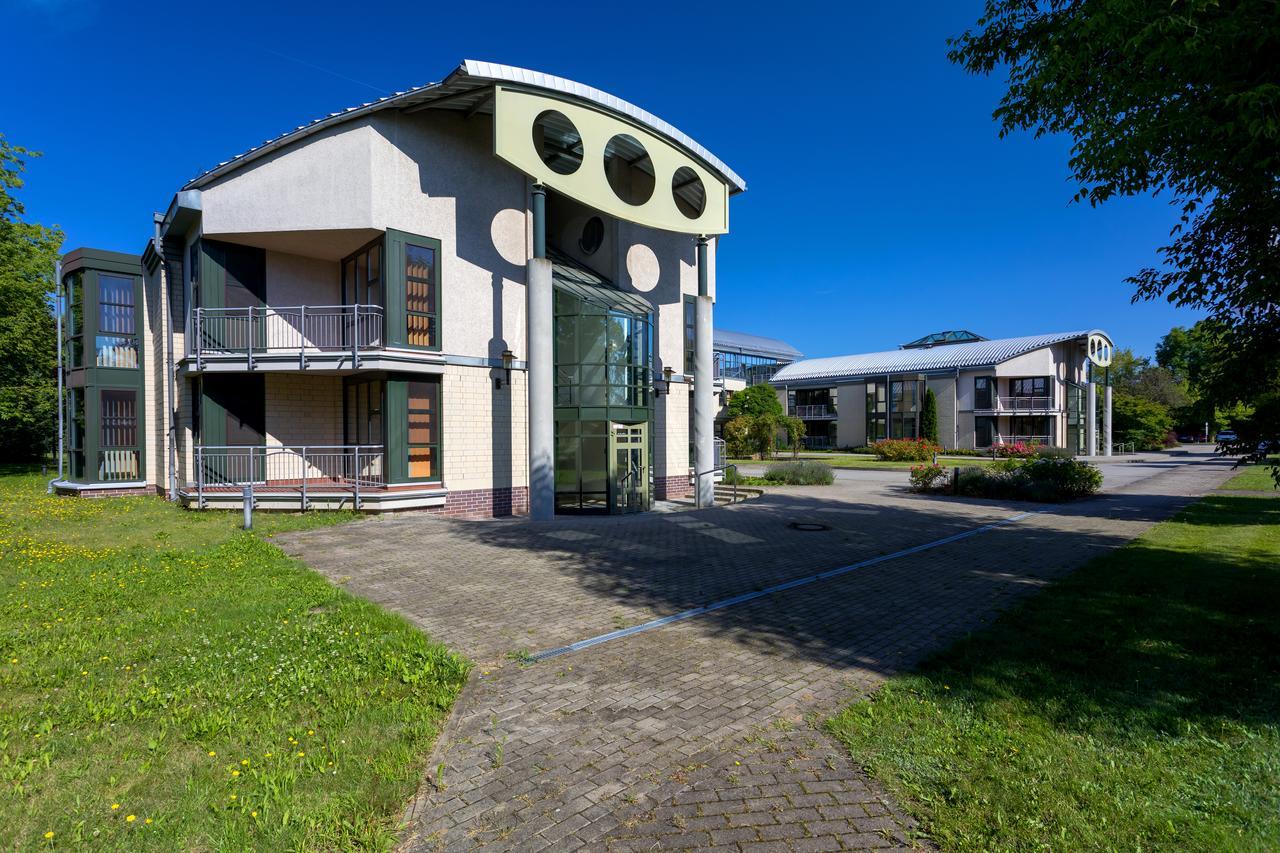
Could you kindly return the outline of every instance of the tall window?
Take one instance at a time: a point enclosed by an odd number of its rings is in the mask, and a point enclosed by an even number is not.
[[[696,298],[691,296],[685,296],[683,300],[684,326],[684,360],[683,373],[690,376],[693,372],[694,367],[696,340]]]
[[[66,299],[67,311],[65,335],[67,336],[65,357],[69,368],[84,367],[84,306],[83,277],[79,272],[66,276]]]
[[[72,479],[82,479],[85,475],[85,424],[85,391],[81,388],[71,388],[67,390],[68,398],[67,405],[68,411],[68,448],[70,455],[71,475]]]
[[[866,442],[869,444],[888,437],[887,432],[887,387],[885,382],[868,382],[866,388]]]
[[[1039,397],[1046,398],[1050,396],[1049,383],[1049,377],[1043,376],[1039,377],[1017,378],[1011,380],[1011,396],[1024,398],[1031,397]]]
[[[979,409],[993,409],[993,386],[994,382],[992,377],[979,376],[974,378],[975,399],[974,408]]]
[[[918,418],[923,382],[918,379],[892,381],[890,391],[890,438],[918,438]]]
[[[993,443],[994,423],[994,418],[980,416],[975,418],[975,437],[974,444],[975,448],[982,448],[989,447]]]
[[[345,304],[383,306],[382,273],[382,239],[380,238],[343,261],[343,299]]]
[[[138,368],[138,347],[135,318],[136,314],[134,278],[98,273],[99,294],[98,315],[98,326],[96,338],[96,363],[98,367]]]
[[[101,434],[99,460],[99,480],[104,482],[133,480],[139,478],[137,391],[125,389],[103,389],[100,393],[100,406]]]
[[[362,379],[348,382],[345,391],[344,443],[350,445],[384,445],[383,419],[384,383],[379,379]]]
[[[434,381],[409,381],[407,385],[407,407],[408,427],[407,432],[408,476],[409,480],[440,480],[439,464],[440,416],[439,383]]]
[[[405,290],[408,346],[430,348],[438,348],[439,272],[437,254],[434,248],[405,243]]]

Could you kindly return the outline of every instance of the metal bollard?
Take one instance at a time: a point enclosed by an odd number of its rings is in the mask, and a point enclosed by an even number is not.
[[[252,484],[246,484],[243,488],[242,496],[243,498],[243,529],[248,530],[252,530],[253,496]]]

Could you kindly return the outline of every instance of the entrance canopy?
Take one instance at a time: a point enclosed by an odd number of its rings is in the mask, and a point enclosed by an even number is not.
[[[554,289],[572,294],[587,303],[608,312],[619,312],[648,317],[654,310],[653,305],[640,295],[623,291],[613,286],[607,279],[559,252],[548,247],[547,254],[552,263]]]

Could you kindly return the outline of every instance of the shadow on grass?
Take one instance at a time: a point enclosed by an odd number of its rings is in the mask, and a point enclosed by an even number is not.
[[[1025,847],[1053,841],[1067,849],[1175,844],[1202,850],[1280,844],[1280,626],[1274,615],[1280,596],[1280,531],[1275,500],[1213,496],[1128,547],[1094,561],[1062,583],[922,665],[917,673],[894,679],[873,701],[852,706],[832,724],[854,755],[916,808],[931,833],[948,847]]]

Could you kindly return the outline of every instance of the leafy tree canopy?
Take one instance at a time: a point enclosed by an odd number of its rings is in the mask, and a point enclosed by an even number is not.
[[[1136,299],[1164,297],[1175,304],[1207,309],[1221,332],[1235,389],[1275,389],[1280,371],[1280,219],[1280,4],[1272,0],[988,0],[976,26],[950,42],[950,58],[973,73],[989,74],[1000,68],[1007,73],[1008,89],[994,113],[1002,136],[1017,130],[1068,135],[1072,143],[1069,166],[1077,186],[1075,200],[1097,205],[1117,196],[1166,192],[1181,214],[1169,244],[1159,250],[1161,262],[1131,276]]]
[[[768,384],[759,384],[750,386],[732,395],[727,406],[730,417],[747,416],[763,416],[775,419],[775,423],[780,424],[785,415],[784,410],[775,390]]]
[[[53,271],[63,237],[59,230],[24,221],[25,209],[14,193],[22,187],[26,160],[39,154],[11,144],[0,133],[0,352],[5,355],[0,361],[0,460],[24,460],[37,458],[49,451],[55,429],[56,403],[55,381],[56,353],[54,317],[51,308],[55,285]]]

